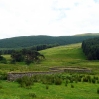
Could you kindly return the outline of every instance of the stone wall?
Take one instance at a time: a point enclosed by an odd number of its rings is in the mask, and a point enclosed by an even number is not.
[[[42,72],[28,72],[14,73],[10,73],[12,72],[8,73],[7,78],[7,80],[12,81],[17,80],[15,79],[22,78],[24,76],[29,76],[30,77],[34,75],[40,75],[53,74],[65,72],[76,72],[80,73],[78,72],[83,73],[89,73],[92,71],[90,69],[82,68],[59,68],[55,67],[57,68],[53,67],[55,68],[50,68],[50,71]]]
[[[62,70],[53,70],[55,71],[51,71],[41,72],[31,72],[17,73],[8,73],[7,78],[7,80],[12,81],[17,80],[15,79],[22,78],[24,76],[29,76],[30,77],[34,75],[42,75],[53,74],[65,72]]]
[[[89,69],[85,69],[73,68],[66,68],[65,67],[64,72],[72,72],[85,73],[91,73],[91,70]]]

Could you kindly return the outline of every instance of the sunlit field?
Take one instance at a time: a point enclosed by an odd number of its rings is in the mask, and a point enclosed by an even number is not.
[[[33,63],[28,66],[24,63],[23,62],[14,64],[10,64],[10,59],[11,59],[10,55],[5,55],[3,56],[7,59],[8,63],[6,64],[0,64],[0,71],[3,72],[9,72],[14,71],[18,72],[22,71],[20,72],[25,71],[45,71],[47,70],[48,72],[50,66],[51,67],[66,67],[70,66],[83,67],[92,68],[93,71],[98,73],[99,69],[98,66],[99,68],[99,63],[98,59],[97,61],[91,61],[87,60],[87,59],[83,52],[81,47],[81,43],[77,43],[79,44],[74,44],[63,46],[56,47],[40,51],[40,53],[44,55],[45,57],[46,58],[38,63]]]
[[[14,64],[9,63],[11,59],[10,55],[2,55],[7,59],[7,63],[6,64],[0,63],[0,73],[1,77],[0,84],[0,99],[98,99],[99,97],[99,61],[91,61],[87,60],[87,58],[84,54],[81,47],[81,43],[77,43],[79,44],[73,44],[69,45],[61,46],[56,47],[40,51],[40,53],[44,55],[45,57],[46,58],[38,63],[33,63],[29,65],[26,65],[26,64],[22,62]],[[73,77],[76,75],[80,77],[80,74],[75,74],[69,73],[71,74],[65,73],[60,75],[62,76],[59,77],[59,76],[60,74],[56,74],[56,76],[57,78],[58,76],[61,82],[61,84],[59,85],[54,84],[56,83],[49,84],[41,82],[43,81],[45,82],[44,78],[43,80],[39,80],[32,85],[28,88],[24,87],[21,87],[19,83],[15,81],[13,82],[5,80],[4,80],[6,76],[5,75],[9,72],[19,72],[38,71],[49,71],[50,66],[51,67],[79,67],[83,68],[84,67],[89,68],[93,71],[92,72],[91,74],[82,74],[84,78],[85,76],[90,80],[86,81],[86,78],[84,83],[83,78],[81,79],[83,80],[79,81],[74,80],[72,83],[70,79],[68,84],[67,85],[66,80],[67,74],[69,78],[72,74],[72,77]],[[91,78],[89,79],[89,75]],[[25,86],[23,82],[23,86]],[[3,74],[3,79],[2,77]],[[64,76],[65,78],[63,78]]]

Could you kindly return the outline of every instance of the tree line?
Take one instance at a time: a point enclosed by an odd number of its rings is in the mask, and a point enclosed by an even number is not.
[[[16,37],[4,39],[0,39],[0,48],[16,48],[14,49],[19,48],[30,47],[36,45],[36,46],[38,45],[42,45],[49,44],[47,45],[52,44],[56,44],[63,45],[77,43],[84,41],[82,40],[87,40],[85,39],[96,37],[94,36],[60,36],[56,37],[50,36],[23,36],[19,37]]]
[[[99,37],[95,38],[89,39],[88,40],[84,40],[82,43],[82,47],[83,51],[89,60],[99,60]]]
[[[25,48],[26,49],[34,50],[37,51],[44,50],[45,49],[55,47],[60,45],[58,44],[44,44],[40,45],[35,45],[31,47]],[[15,49],[11,49],[7,48],[9,49],[1,49],[0,51],[0,55],[5,54],[10,54],[15,52],[15,50],[25,49],[23,48]]]

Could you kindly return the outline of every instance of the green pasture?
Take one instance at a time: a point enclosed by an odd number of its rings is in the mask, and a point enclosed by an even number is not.
[[[91,61],[87,60],[87,59],[83,52],[81,47],[81,43],[77,43],[79,44],[73,44],[64,46],[60,46],[52,48],[51,48],[44,50],[43,50],[39,52],[45,56],[45,59],[41,61],[39,62],[41,63],[33,63],[28,66],[24,63],[23,62],[14,64],[10,64],[10,59],[11,59],[10,55],[5,55],[3,56],[7,59],[8,63],[6,64],[2,64],[1,62],[0,67],[0,72],[10,72],[17,71],[15,72],[30,71],[44,71],[49,70],[49,67],[67,67],[71,66],[74,67],[72,66],[76,67],[74,66],[79,67],[83,67],[92,68],[93,71],[97,73],[98,73],[99,69],[99,63],[98,59],[97,61]]]
[[[77,82],[69,83],[66,87],[64,80],[61,85],[57,85],[53,84],[52,85],[48,85],[48,89],[46,89],[46,87],[47,85],[40,82],[34,83],[35,84],[30,87],[32,88],[26,88],[20,87],[20,85],[16,82],[12,82],[4,80],[0,80],[0,99],[99,99],[99,95],[97,92],[97,88],[99,88],[99,83],[80,82],[75,83]],[[79,44],[74,44],[63,46],[55,47],[40,51],[40,53],[44,55],[45,57],[45,59],[41,61],[39,62],[41,63],[33,63],[29,65],[29,66],[22,62],[21,63],[11,64],[10,62],[11,58],[10,55],[3,55],[7,60],[7,64],[0,63],[0,78],[2,74],[6,74],[9,72],[16,72],[33,71],[44,71],[49,70],[50,67],[84,67],[91,68],[93,73],[93,75],[91,76],[97,75],[99,79],[99,61],[88,61],[81,48],[81,43],[77,43]],[[71,84],[73,84],[74,88],[71,88]]]
[[[50,88],[46,89],[46,85],[41,83],[34,83],[34,85],[29,89],[20,87],[18,83],[14,82],[2,81],[0,83],[0,99],[99,99],[99,94],[97,92],[97,88],[99,88],[99,84],[95,84],[83,82],[77,83],[73,83],[74,87],[75,88],[71,88],[71,83],[67,85],[66,87],[64,83],[61,85],[48,85],[49,87]],[[37,97],[34,97],[34,93],[35,95]]]

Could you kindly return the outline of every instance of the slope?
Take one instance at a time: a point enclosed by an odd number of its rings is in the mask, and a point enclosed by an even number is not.
[[[0,64],[0,69],[1,73],[2,71],[5,72],[14,71],[18,72],[16,71],[20,72],[21,70],[21,72],[26,71],[44,71],[49,70],[50,67],[66,67],[70,66],[74,67],[72,66],[81,67],[85,67],[92,68],[94,72],[95,72],[99,73],[98,70],[99,72],[99,63],[98,59],[97,61],[92,61],[86,60],[86,58],[83,52],[82,51],[81,47],[81,43],[77,43],[79,44],[71,44],[69,45],[56,47],[40,51],[40,53],[44,55],[45,56],[45,60],[43,60],[39,63],[37,63],[39,64],[33,63],[29,66],[28,66],[24,63],[8,64]],[[10,56],[9,55],[5,55],[5,56],[9,62],[10,59]]]
[[[35,45],[46,44],[55,44],[64,45],[69,44],[82,42],[83,40],[94,37],[95,36],[61,36],[57,37],[49,36],[24,36],[20,37],[16,37],[12,38],[2,39],[0,41],[0,48],[15,48],[30,47]]]

